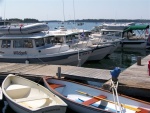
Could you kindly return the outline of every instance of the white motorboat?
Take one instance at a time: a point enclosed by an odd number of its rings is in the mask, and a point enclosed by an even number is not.
[[[79,29],[68,29],[70,30],[63,28],[65,27],[61,27],[60,29],[53,31],[49,31],[50,33],[56,37],[60,37],[65,36],[66,42],[69,46],[70,47],[74,49],[79,49],[81,51],[86,48],[90,48],[92,49],[92,53],[90,55],[88,59],[88,61],[91,60],[100,60],[104,58],[109,52],[111,49],[113,45],[111,44],[100,43],[96,45],[92,43],[93,42],[89,39],[89,35],[91,32],[87,30]]]
[[[57,79],[50,77],[47,77],[43,78],[45,86],[51,91],[57,95],[66,102],[69,108],[79,113],[121,113],[149,113],[150,111],[150,103],[146,102],[136,99],[132,98],[127,96],[121,95],[118,96],[120,103],[118,104],[116,106],[116,103],[114,101],[113,94],[109,92],[102,89],[87,85],[75,82],[69,80],[61,79]],[[122,106],[119,108],[119,104]]]
[[[18,113],[48,113],[46,112],[53,113],[64,113],[66,112],[67,104],[57,96],[53,93],[49,91],[44,87],[39,84],[32,81],[19,76],[12,75],[8,75],[5,79],[2,84],[2,89],[4,96],[5,96],[8,103],[12,109]]]
[[[104,43],[106,45],[112,45],[110,49],[107,53],[107,55],[109,55],[113,53],[120,45],[120,43],[122,39],[119,35],[119,37],[117,36],[116,35],[114,39],[112,35],[106,35],[99,33],[93,33],[89,36],[91,37],[90,40],[91,40],[93,44],[98,45],[99,43],[102,44]],[[103,30],[100,31],[103,32]]]
[[[125,27],[123,28],[125,29],[120,29],[116,26],[115,25],[112,27],[107,28],[107,27],[104,29],[100,29],[100,32],[96,33],[92,33],[93,37],[97,37],[96,36],[98,33],[99,37],[102,37],[108,40],[112,40],[121,39],[121,42],[119,46],[121,48],[131,48],[138,49],[136,48],[144,49],[148,47],[147,45],[148,41],[147,42],[148,36],[145,31],[149,28],[149,25],[129,25]]]
[[[75,49],[71,49],[65,42],[64,37],[56,37],[53,35],[48,32],[50,31],[41,31],[41,32],[26,34],[10,34],[4,35],[1,37],[0,38],[0,62],[7,62],[20,63],[24,63],[27,61],[30,63],[41,63],[60,64],[64,64],[73,65],[77,66],[79,61],[79,55],[81,60],[80,62],[80,65],[82,65],[88,58],[89,57],[92,50],[90,48],[86,48],[81,50]]]

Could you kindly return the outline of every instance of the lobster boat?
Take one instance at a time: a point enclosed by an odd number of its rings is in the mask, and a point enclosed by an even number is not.
[[[68,44],[65,43],[65,36],[61,37],[56,37],[53,35],[48,31],[43,31],[46,30],[47,30],[48,26],[45,24],[34,24],[30,25],[27,25],[24,29],[21,27],[20,26],[20,31],[18,31],[19,28],[16,28],[17,30],[13,29],[5,30],[0,30],[0,33],[3,33],[3,36],[0,37],[0,62],[19,63],[23,63],[27,62],[32,63],[42,63],[59,64],[76,65],[74,66],[78,65],[78,57],[79,55],[81,60],[80,64],[82,65],[88,58],[89,57],[92,50],[90,48],[86,48],[81,50],[75,49],[71,49]]]

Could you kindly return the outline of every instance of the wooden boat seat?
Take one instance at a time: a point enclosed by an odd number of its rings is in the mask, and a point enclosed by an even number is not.
[[[54,89],[57,88],[61,87],[65,87],[67,85],[59,84],[49,83],[49,86]]]
[[[93,97],[94,98],[88,99],[90,100],[85,101],[81,104],[86,105],[87,105],[87,106],[92,104],[101,100],[102,99],[98,99]],[[107,98],[108,97],[101,95],[98,96],[95,96],[103,99]]]
[[[38,100],[45,99],[49,99],[49,97],[47,96],[41,96],[43,95],[40,96],[30,97],[17,99],[14,99],[17,103],[29,101]]]
[[[137,108],[141,110],[141,111],[135,113],[150,113],[150,111],[148,110],[142,109],[144,108]]]
[[[12,84],[5,89],[7,94],[13,99],[21,98],[25,97],[30,91],[32,89],[28,86],[21,85],[17,84]]]

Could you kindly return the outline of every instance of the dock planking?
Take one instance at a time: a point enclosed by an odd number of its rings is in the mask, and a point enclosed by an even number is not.
[[[121,73],[119,77],[119,83],[121,84],[118,89],[121,93],[134,96],[143,97],[150,97],[150,79],[148,67],[148,62],[150,59],[150,55],[149,55],[145,57],[141,60],[141,65],[137,65],[137,63],[136,63],[129,67],[125,70],[122,72]]]
[[[29,64],[11,63],[0,63],[0,77],[7,77],[5,76],[11,73],[14,74],[22,75],[26,77],[34,77],[32,78],[39,77],[37,78],[44,76],[56,76],[58,71],[58,67],[61,67],[61,75],[62,77],[66,77],[74,79],[83,80],[87,80],[91,81],[100,82],[101,81],[106,82],[111,79],[110,72],[110,70],[103,69],[99,69],[89,68],[80,67],[65,65],[58,65],[38,64]],[[119,87],[118,89],[121,93],[129,95],[138,96],[150,97],[150,78],[148,70],[148,62],[150,59],[150,55],[149,55],[142,59],[141,64],[142,65],[137,65],[137,63],[134,64],[122,72],[121,73],[119,77]]]
[[[11,63],[0,63],[0,72],[1,76],[4,75],[6,76],[8,74],[14,74],[28,76],[38,77],[47,76],[55,76],[57,75],[58,67],[61,67],[61,72],[63,77],[67,77],[79,79],[84,80],[99,81],[99,79],[101,79],[107,81],[109,78],[110,80],[110,70],[98,69],[86,68],[73,66],[65,65],[57,65],[39,64],[29,64]]]

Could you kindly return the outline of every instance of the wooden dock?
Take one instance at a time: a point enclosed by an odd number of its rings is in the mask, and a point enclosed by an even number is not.
[[[30,78],[39,80],[40,77],[45,76],[56,76],[58,71],[58,67],[61,67],[61,76],[64,77],[81,80],[86,80],[98,82],[106,82],[111,79],[110,72],[110,70],[100,69],[86,68],[73,66],[63,65],[57,65],[37,64],[28,64],[10,63],[0,63],[0,79],[1,81],[10,73],[19,75],[27,77],[32,77]],[[119,92],[124,94],[136,96],[150,97],[150,77],[148,71],[148,62],[150,59],[150,55],[149,55],[142,59],[141,64],[143,65],[137,65],[136,63],[128,68],[122,72],[121,73],[119,77],[119,89],[118,87]]]
[[[150,59],[150,55],[149,55],[145,57],[141,60],[141,65],[137,65],[137,63],[136,63],[133,65],[129,67],[120,74],[119,79],[120,86],[119,87],[119,91],[122,93],[129,95],[144,97],[150,97],[150,79],[148,67],[148,62]]]

